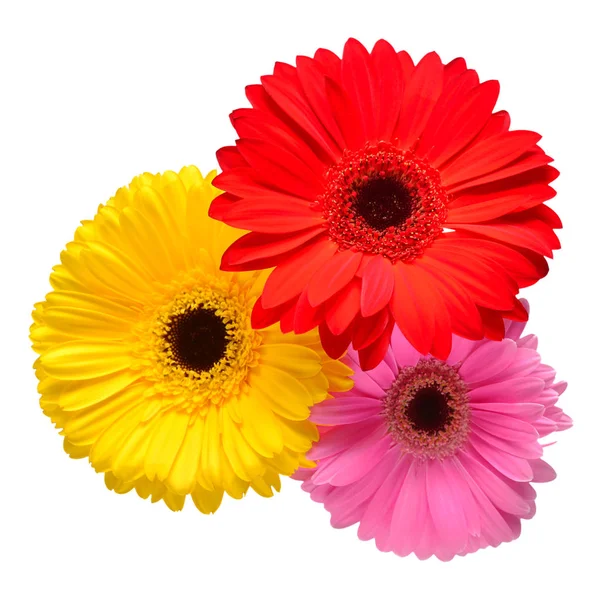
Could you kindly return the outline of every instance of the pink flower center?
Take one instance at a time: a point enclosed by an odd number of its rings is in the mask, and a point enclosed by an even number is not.
[[[369,144],[359,151],[347,151],[338,164],[330,168],[326,174],[326,192],[317,200],[328,223],[330,237],[343,249],[353,248],[358,251],[381,254],[395,262],[399,260],[410,262],[422,254],[424,249],[442,232],[447,213],[448,197],[441,184],[439,172],[407,151],[401,150],[388,143],[381,142],[377,144]]]
[[[457,369],[439,359],[420,359],[416,366],[402,368],[383,400],[385,417],[388,424],[390,434],[394,440],[404,451],[423,458],[444,458],[452,455],[460,448],[467,438],[469,430],[470,411],[467,384],[461,379]]]

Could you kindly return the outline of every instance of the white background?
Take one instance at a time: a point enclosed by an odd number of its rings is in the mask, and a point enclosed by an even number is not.
[[[0,13],[0,239],[1,247],[0,394],[1,569],[0,596],[8,600],[27,598],[235,598],[449,598],[599,598],[598,445],[600,366],[598,311],[599,220],[598,33],[593,1],[443,2],[412,1],[184,2],[25,2],[2,2]],[[543,358],[571,383],[561,402],[576,424],[546,453],[560,475],[555,482],[538,486],[538,513],[517,542],[444,563],[385,555],[356,538],[355,528],[339,531],[330,528],[327,513],[288,479],[278,497],[267,501],[252,494],[242,502],[226,501],[215,517],[204,517],[190,505],[180,514],[132,496],[111,493],[85,461],[71,461],[62,451],[62,440],[39,409],[28,336],[31,306],[48,292],[47,275],[78,224],[135,175],[145,170],[155,172],[195,163],[205,172],[215,167],[214,150],[235,140],[227,114],[245,103],[244,86],[271,72],[274,60],[292,62],[297,54],[312,54],[320,46],[339,52],[350,35],[370,46],[381,36],[418,58],[435,48],[445,62],[463,55],[484,79],[499,78],[502,88],[499,106],[510,111],[514,127],[542,132],[542,144],[562,173],[556,184],[559,196],[551,203],[564,220],[563,245],[547,278],[525,293],[534,307],[529,331],[540,334]]]

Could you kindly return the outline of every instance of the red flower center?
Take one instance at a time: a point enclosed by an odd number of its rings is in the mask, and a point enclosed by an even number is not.
[[[345,153],[339,163],[328,170],[326,190],[318,202],[328,223],[330,237],[342,248],[383,255],[393,262],[399,260],[410,262],[420,255],[442,231],[447,214],[448,197],[441,184],[438,171],[414,156],[412,152],[401,150],[388,143],[381,142],[375,145],[369,144],[359,151]]]
[[[457,369],[438,359],[421,359],[416,366],[402,368],[383,400],[385,417],[389,427],[390,434],[394,440],[404,451],[423,458],[442,458],[453,455],[464,443],[468,435],[470,412],[467,386],[458,373]]]

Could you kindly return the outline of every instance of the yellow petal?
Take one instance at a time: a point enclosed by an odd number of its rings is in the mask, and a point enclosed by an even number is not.
[[[68,335],[72,337],[83,338],[93,340],[122,340],[131,334],[132,323],[109,314],[77,308],[71,307],[67,308],[50,308],[43,313],[46,325],[54,330]]]
[[[103,472],[108,470],[112,470],[113,459],[129,434],[139,425],[144,408],[143,403],[140,403],[122,415],[107,429],[102,433],[91,448],[90,457],[90,461],[93,467],[99,472]]]
[[[47,374],[58,379],[67,380],[85,380],[100,377],[125,370],[131,366],[133,359],[129,353],[127,344],[116,342],[89,342],[80,340],[63,343],[46,351],[41,358],[42,365]]]
[[[220,442],[221,434],[218,423],[218,410],[212,403],[207,413],[205,420],[205,425],[204,436],[201,455],[201,467],[205,478],[216,488],[223,487],[222,483],[221,466],[221,447]]]
[[[223,436],[223,447],[226,455],[233,469],[237,476],[246,481],[250,481],[264,472],[265,466],[259,457],[241,434],[237,426],[230,417],[226,407],[224,411],[223,420],[224,427]]]
[[[337,360],[326,360],[323,365],[323,371],[329,382],[329,391],[343,392],[352,389],[354,383],[351,377],[353,374],[353,370],[342,362]]]
[[[303,420],[309,417],[310,412],[309,407],[313,402],[309,392],[298,380],[282,370],[266,365],[260,365],[250,371],[248,379],[249,385],[260,397],[265,399],[274,412],[286,418],[293,420]]]
[[[155,417],[161,421],[157,426],[145,457],[145,472],[147,477],[152,481],[156,478],[160,481],[164,481],[167,477],[185,436],[190,419],[188,414],[171,410],[163,416]]]
[[[197,486],[192,493],[192,500],[199,511],[205,514],[215,513],[221,504],[224,493],[222,489],[211,491],[205,490]]]
[[[242,417],[241,430],[246,439],[255,450],[266,457],[272,457],[275,453],[279,453],[283,447],[283,440],[282,431],[278,418],[276,418],[271,409],[257,396],[252,395],[241,397],[239,405],[239,409]]]
[[[61,407],[67,411],[72,411],[84,409],[100,402],[123,390],[140,379],[141,375],[140,371],[135,371],[127,369],[98,378],[90,379],[79,381],[72,381],[52,380],[59,381],[61,385],[58,402]],[[141,397],[147,387],[135,388]]]
[[[202,184],[204,180],[200,171],[197,167],[193,165],[189,165],[182,168],[179,172],[179,176],[184,185],[186,190],[188,191],[194,186]]]
[[[158,281],[167,281],[173,277],[177,269],[170,257],[167,241],[162,239],[153,226],[143,213],[132,207],[127,207],[121,215],[121,222],[123,233],[127,238],[134,254],[152,276]]]
[[[166,505],[173,511],[179,511],[183,509],[185,501],[185,496],[178,495],[170,491],[166,491],[164,495],[163,499]]]
[[[257,477],[250,484],[253,490],[261,496],[266,498],[271,497],[274,495],[273,489],[261,478]]]
[[[285,446],[294,452],[305,453],[312,447],[312,443],[318,440],[319,436],[316,426],[309,421],[290,421],[282,418],[281,423]]]
[[[56,308],[77,308],[109,315],[125,321],[136,322],[139,315],[139,310],[131,307],[130,303],[116,301],[87,293],[83,293],[76,291],[54,291],[46,296],[45,304],[47,309]]]
[[[127,255],[113,247],[97,242],[89,242],[87,250],[82,251],[81,256],[82,261],[92,274],[115,294],[125,297],[137,302],[143,302],[153,290],[148,273],[140,270]]]
[[[196,484],[196,475],[200,461],[200,455],[202,446],[204,423],[203,419],[197,418],[187,429],[185,437],[165,483],[170,490],[177,494],[184,495],[190,493]]]
[[[86,458],[89,454],[89,446],[78,446],[71,444],[66,438],[63,443],[64,450],[71,458],[75,459]]]
[[[133,481],[145,476],[145,459],[152,439],[156,429],[160,424],[160,418],[150,422],[140,422],[138,426],[124,439],[123,443],[115,453],[112,463],[112,469],[116,476],[124,480]]]
[[[314,376],[321,370],[321,362],[319,356],[315,351],[297,344],[287,343],[281,343],[277,344],[265,344],[259,347],[260,362],[266,364],[287,372],[294,377],[302,379]]]
[[[105,484],[108,489],[120,494],[128,493],[130,491],[135,487],[135,482],[127,482],[122,480],[117,477],[111,472],[105,472]]]
[[[284,450],[283,452],[273,458],[268,460],[272,467],[279,473],[290,476],[298,467],[299,461],[299,455],[288,450]]]
[[[63,432],[70,442],[77,445],[92,445],[104,431],[126,412],[144,401],[142,396],[145,386],[132,386],[127,389],[112,395],[109,399],[79,411],[67,412],[68,419],[65,424]]]
[[[329,381],[323,372],[319,372],[318,374],[312,377],[303,379],[300,382],[306,389],[310,397],[313,404],[324,400],[328,394]]]

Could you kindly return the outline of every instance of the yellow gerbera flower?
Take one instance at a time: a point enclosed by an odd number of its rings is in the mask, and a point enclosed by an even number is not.
[[[329,392],[351,388],[350,369],[324,355],[316,332],[303,335],[283,334],[274,326],[257,332],[250,327],[250,312],[266,278],[258,273],[226,273],[218,270],[222,253],[242,233],[207,217],[210,201],[220,192],[211,185],[215,172],[204,179],[196,167],[185,167],[181,172],[139,176],[101,207],[92,221],[84,221],[63,253],[49,280],[53,290],[34,310],[31,334],[34,350],[40,355],[35,364],[43,410],[62,431],[65,450],[73,458],[88,457],[96,471],[105,473],[106,485],[120,494],[135,489],[141,497],[164,501],[173,510],[181,509],[188,494],[202,513],[215,512],[225,493],[240,499],[250,487],[263,496],[271,496],[280,486],[279,474],[289,475],[300,465],[311,465],[303,456],[317,438],[316,428],[306,420],[313,404],[326,398]]]

